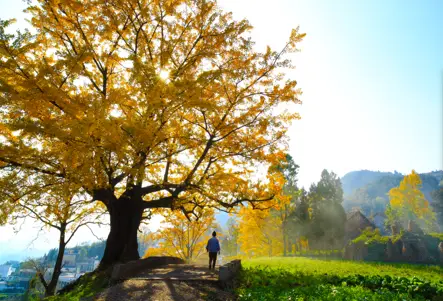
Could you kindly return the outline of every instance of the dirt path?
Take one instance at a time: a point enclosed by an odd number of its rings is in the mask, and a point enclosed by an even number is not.
[[[131,278],[135,279],[156,280],[179,280],[183,281],[196,280],[207,280],[218,281],[218,268],[214,271],[210,270],[206,267],[200,265],[182,264],[170,264],[160,268],[150,269],[144,271]]]
[[[222,290],[218,284],[218,270],[211,271],[205,266],[200,265],[178,264],[170,264],[158,268],[145,270],[127,280],[108,288],[95,297],[93,300],[102,301],[144,300],[169,301],[188,301],[211,300],[227,301],[236,299],[232,293]]]
[[[94,300],[101,301],[145,300],[160,301],[188,301],[211,300],[224,301],[235,300],[234,295],[219,288],[216,282],[212,281],[186,281],[164,280],[131,279],[111,287],[99,294]]]

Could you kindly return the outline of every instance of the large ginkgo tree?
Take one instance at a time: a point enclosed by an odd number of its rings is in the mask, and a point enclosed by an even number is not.
[[[110,215],[110,231],[101,266],[139,258],[137,247],[137,228],[152,208],[180,209],[189,217],[196,208],[215,208],[228,210],[243,202],[255,203],[271,199],[276,193],[274,180],[264,180],[259,171],[284,159],[287,139],[286,133],[291,122],[299,117],[292,105],[300,103],[296,81],[287,79],[285,72],[292,65],[287,55],[297,50],[295,45],[305,37],[294,28],[287,43],[277,52],[268,47],[262,53],[256,51],[250,36],[251,26],[246,20],[236,21],[212,0],[36,0],[26,9],[31,15],[32,32],[10,34],[7,28],[11,21],[1,21],[0,33],[0,189],[9,185],[8,178],[26,177],[28,182],[37,179],[59,178],[81,186],[90,196],[92,201],[102,201]]]

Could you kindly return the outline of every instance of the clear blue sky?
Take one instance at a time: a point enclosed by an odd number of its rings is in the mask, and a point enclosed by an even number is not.
[[[254,36],[260,46],[267,44],[281,46],[288,36],[290,28],[298,26],[308,35],[301,46],[303,51],[295,55],[294,59],[297,69],[293,75],[303,90],[301,112],[302,120],[295,123],[291,131],[291,153],[300,166],[300,183],[305,186],[318,179],[322,168],[330,169],[342,176],[349,171],[363,169],[406,172],[416,169],[419,173],[443,168],[443,95],[443,0],[412,1],[408,0],[368,0],[364,1],[338,0],[272,0],[222,0],[221,3],[239,17],[247,17],[255,27]]]
[[[297,69],[289,74],[297,80],[304,93],[301,98],[304,104],[298,108],[303,119],[296,122],[291,130],[290,152],[300,166],[300,184],[306,186],[319,179],[322,168],[330,169],[341,176],[350,171],[364,169],[409,173],[413,168],[420,173],[443,168],[443,0],[336,0],[218,0],[223,7],[233,12],[235,18],[247,18],[254,27],[253,35],[259,49],[268,44],[275,48],[282,47],[289,36],[291,28],[298,26],[308,35],[301,45],[302,52],[293,55]],[[20,12],[24,6],[21,0],[0,0],[0,18],[24,18]],[[27,23],[19,22],[17,26],[21,27]]]

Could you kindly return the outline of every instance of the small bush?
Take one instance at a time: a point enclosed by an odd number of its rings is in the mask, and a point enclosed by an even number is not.
[[[356,238],[351,242],[353,243],[357,243],[362,242],[366,244],[370,244],[375,243],[384,244],[388,242],[389,238],[390,237],[381,235],[380,231],[377,227],[375,230],[371,230],[373,229],[369,227],[362,231],[361,235]]]
[[[429,233],[429,235],[433,237],[438,239],[439,241],[443,241],[443,233]]]

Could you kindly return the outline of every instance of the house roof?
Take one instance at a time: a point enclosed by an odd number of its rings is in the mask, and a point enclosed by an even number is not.
[[[354,210],[356,211],[348,212],[347,215],[347,222],[353,221],[355,222],[356,220],[358,224],[361,225],[369,225],[375,228],[375,225],[363,214],[362,214],[360,210]]]

